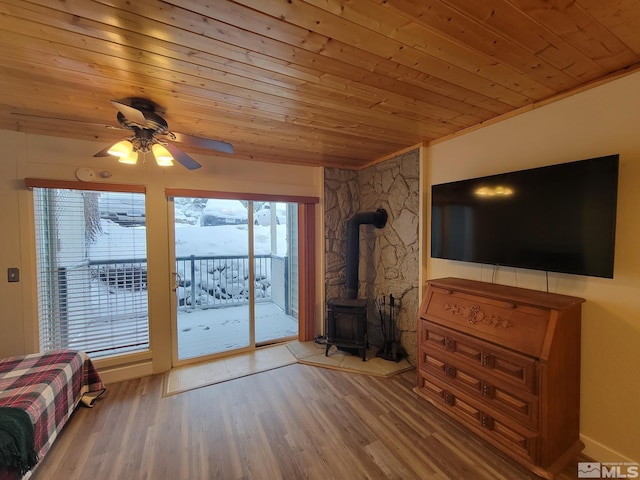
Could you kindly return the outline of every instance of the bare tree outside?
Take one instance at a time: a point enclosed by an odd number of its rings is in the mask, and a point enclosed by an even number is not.
[[[87,243],[91,243],[95,241],[100,234],[103,233],[100,215],[99,202],[100,192],[84,191],[83,194],[84,205],[85,225],[86,225],[85,236]]]

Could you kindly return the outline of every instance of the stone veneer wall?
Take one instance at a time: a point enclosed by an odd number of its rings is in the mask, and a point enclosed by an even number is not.
[[[416,319],[419,306],[419,151],[415,150],[360,171],[354,171],[331,168],[325,169],[325,245],[326,249],[325,282],[326,299],[345,296],[346,221],[355,213],[374,211],[383,207],[389,215],[387,225],[380,230],[371,225],[360,226],[359,298],[369,299],[368,318],[368,336],[371,344],[382,346],[383,342],[378,311],[374,301],[385,295],[387,303],[391,293],[396,300],[395,316],[396,322],[396,338],[407,351],[411,363],[416,365],[417,343],[417,324]]]

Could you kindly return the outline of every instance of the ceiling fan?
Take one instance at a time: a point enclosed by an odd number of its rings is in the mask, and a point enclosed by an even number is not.
[[[113,156],[118,157],[120,163],[136,164],[140,153],[144,155],[151,152],[159,166],[172,166],[174,160],[190,170],[201,168],[200,164],[170,142],[174,141],[226,153],[234,153],[234,148],[230,143],[168,131],[168,123],[157,112],[157,106],[151,101],[141,98],[128,98],[110,101],[118,111],[117,120],[122,128],[134,131],[132,136],[107,147],[95,154],[94,157]]]

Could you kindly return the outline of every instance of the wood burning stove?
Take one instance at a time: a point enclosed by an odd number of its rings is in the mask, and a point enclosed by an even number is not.
[[[328,356],[328,352],[332,344],[343,350],[359,352],[364,362],[366,359],[366,351],[368,347],[367,332],[367,301],[363,299],[357,299],[358,287],[359,243],[359,231],[361,225],[373,225],[377,228],[383,228],[386,224],[388,217],[387,213],[384,209],[380,208],[374,212],[357,213],[347,220],[345,294],[346,298],[337,298],[327,302],[326,348],[325,355]]]
[[[367,307],[367,301],[360,299],[351,299],[339,298],[328,301],[327,308],[326,347],[325,355],[328,356],[329,349],[333,345],[350,352],[357,351],[365,362],[366,359],[366,352],[368,347],[367,334],[367,319],[366,315]]]

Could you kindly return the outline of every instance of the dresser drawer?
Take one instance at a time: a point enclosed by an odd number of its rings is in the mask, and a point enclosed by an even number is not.
[[[502,348],[495,344],[465,335],[458,332],[421,319],[419,352],[443,352],[457,364],[461,363],[482,368],[487,373],[480,375],[484,378],[495,378],[497,384],[506,383],[525,390],[533,394],[538,394],[536,377],[538,364],[536,359]]]
[[[433,288],[430,300],[426,311],[421,314],[422,318],[473,336],[478,337],[533,356],[539,356],[541,352],[549,316],[549,311],[545,309],[488,297],[482,297],[467,293],[439,288]]]
[[[491,375],[487,375],[482,369],[471,368],[466,364],[460,364],[445,353],[426,351],[422,350],[420,368],[425,372],[441,379],[450,385],[467,393],[489,408],[499,411],[520,423],[536,429],[538,425],[538,397],[520,388],[506,388],[502,385],[494,381]]]
[[[532,462],[536,462],[536,448],[538,435],[535,431],[523,428],[492,415],[491,411],[467,396],[457,391],[436,377],[424,372],[419,372],[419,382],[418,389],[419,393],[429,399],[439,408],[449,412],[457,419],[479,433],[487,439],[511,453],[514,453]]]

